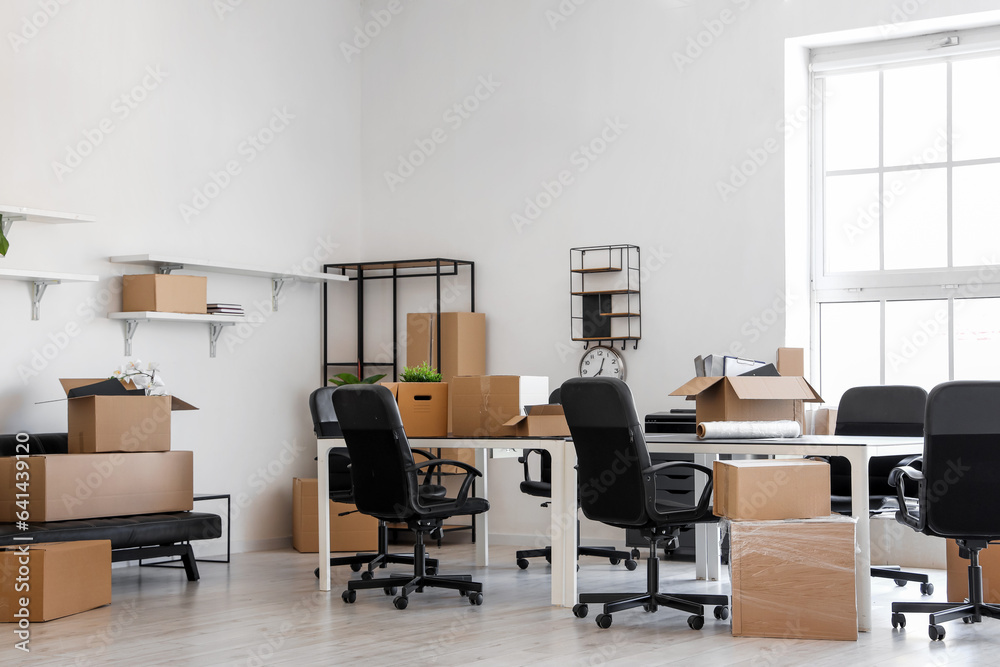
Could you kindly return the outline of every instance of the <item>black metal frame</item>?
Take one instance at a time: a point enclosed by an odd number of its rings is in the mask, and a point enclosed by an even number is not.
[[[142,564],[142,560],[153,558],[179,556],[189,581],[198,581],[200,576],[193,550],[189,542],[173,544],[116,549],[112,550],[111,562],[120,562],[138,560],[141,566],[148,567],[168,567],[172,569],[180,569],[175,565],[169,565],[165,563],[152,563]]]
[[[599,345],[605,341],[613,348],[616,341],[620,341],[622,350],[626,349],[626,343],[631,340],[635,350],[641,337],[641,290],[640,286],[641,268],[641,251],[639,246],[627,244],[612,245],[578,247],[570,249],[571,340],[585,343],[585,350],[592,344]],[[608,318],[625,318],[627,322],[627,332],[626,336],[590,337],[578,337],[574,336],[574,323],[579,321],[583,324],[589,318],[583,303],[587,296],[607,296],[612,299],[614,295],[625,295],[627,307],[625,313],[596,313],[597,316]],[[609,273],[612,272],[625,272],[625,288],[620,290],[601,290],[587,291],[585,286],[587,273]],[[607,253],[607,263],[599,268],[585,267],[587,253]],[[576,314],[575,299],[580,299],[579,315]],[[636,310],[632,312],[631,307],[633,295],[636,300]],[[635,323],[639,333],[633,333],[633,319]],[[632,251],[635,251],[635,265],[631,261]],[[574,284],[579,279],[579,288]]]

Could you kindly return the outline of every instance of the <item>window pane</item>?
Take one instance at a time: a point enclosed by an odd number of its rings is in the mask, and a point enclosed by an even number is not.
[[[842,393],[853,386],[880,385],[880,304],[876,302],[826,303],[820,305],[821,395],[827,404],[838,404]]]
[[[947,300],[925,300],[921,301],[895,301],[886,303],[885,322],[885,348],[886,352],[885,383],[921,386],[928,390],[940,383],[948,380],[948,315]]]
[[[953,124],[953,159],[961,160],[1000,156],[1000,125],[997,121],[1000,116],[1000,57],[954,61],[952,66]]]
[[[886,166],[943,161],[947,158],[946,151],[935,150],[935,141],[942,145],[947,137],[946,112],[946,64],[935,64],[884,70],[883,76],[884,112],[883,128],[884,138],[883,161]]]
[[[984,264],[1000,264],[1000,200],[997,196],[997,185],[1000,181],[1000,165],[990,164],[961,167],[953,169],[953,260],[954,266],[972,266]]]
[[[945,169],[922,169],[902,172],[889,172],[884,175],[883,205],[884,209],[884,269],[898,269],[940,267],[947,265],[947,178]]]
[[[955,348],[954,352],[955,380],[996,380],[1000,378],[1000,299],[988,298],[986,299],[956,299],[954,310]]]
[[[873,174],[833,176],[826,178],[824,193],[825,266],[826,273],[879,270],[879,225],[878,174]]]
[[[823,102],[824,156],[824,167],[827,171],[847,169],[878,167],[878,111],[879,107],[878,72],[832,76],[825,78],[825,94]]]

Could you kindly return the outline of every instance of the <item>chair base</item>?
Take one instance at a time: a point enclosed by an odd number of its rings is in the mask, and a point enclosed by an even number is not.
[[[892,579],[899,586],[905,586],[907,582],[915,582],[920,583],[920,590],[922,595],[932,595],[934,590],[933,584],[930,583],[929,576],[925,574],[903,571],[897,566],[878,566],[870,568],[870,577],[877,578]]]
[[[577,557],[588,556],[607,558],[613,566],[625,560],[626,567],[632,571],[636,568],[630,552],[619,550],[611,546],[578,546]],[[551,563],[551,545],[543,548],[517,551],[515,555],[520,569],[526,569],[529,564],[527,558],[544,557],[546,561]],[[631,561],[632,566],[628,567]]]
[[[330,567],[341,566],[350,566],[353,572],[361,571],[362,566],[367,566],[366,573],[369,579],[372,572],[377,568],[385,568],[389,564],[395,564],[414,565],[414,556],[407,554],[388,554],[388,529],[384,521],[379,521],[378,530],[378,544],[376,553],[359,553],[353,556],[331,557],[329,563]],[[424,561],[428,570],[436,570],[439,563],[437,559],[429,558]],[[319,577],[319,568],[314,571],[315,576]]]
[[[656,555],[659,539],[654,536],[650,541],[650,554],[647,560],[647,590],[642,593],[580,593],[579,603],[573,607],[574,615],[581,618],[588,614],[588,603],[603,604],[603,612],[597,616],[597,625],[602,628],[610,627],[613,613],[639,607],[648,612],[654,612],[661,607],[671,608],[689,613],[688,624],[693,629],[700,629],[704,623],[704,606],[715,606],[714,615],[716,619],[724,620],[729,618],[729,596],[673,593],[660,593],[659,588],[659,560]]]

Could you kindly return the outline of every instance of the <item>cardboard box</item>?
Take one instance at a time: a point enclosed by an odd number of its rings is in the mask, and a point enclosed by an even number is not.
[[[442,312],[441,317],[441,365],[437,366],[436,313],[407,313],[406,365],[410,367],[426,362],[432,367],[439,368],[444,382],[450,383],[456,375],[484,375],[486,371],[485,338],[486,334],[485,313],[453,312]]]
[[[338,517],[340,513],[356,510],[354,505],[330,501],[330,514],[331,552],[352,552],[375,551],[378,546],[378,519],[358,512]],[[294,478],[293,483],[293,546],[297,551],[305,553],[318,553],[318,479]]]
[[[959,556],[959,548],[955,540],[948,538],[946,549],[947,571],[947,600],[951,602],[963,602],[969,597],[968,568],[970,561]],[[982,571],[984,601],[988,603],[1000,604],[1000,546],[995,545],[980,551],[980,564]]]
[[[835,435],[838,410],[834,409],[823,408],[815,411],[814,420],[814,435]]]
[[[947,569],[946,545],[948,541],[943,538],[920,533],[895,520],[894,510],[870,517],[870,556],[872,566],[887,565],[895,565],[904,568],[921,568],[943,570]],[[998,569],[998,582],[1000,582],[1000,569]]]
[[[450,382],[452,398],[452,435],[461,437],[510,436],[515,435],[515,427],[504,425],[511,419],[523,413],[523,405],[548,404],[548,378],[543,376],[485,375],[481,376],[457,376]]]
[[[394,383],[380,383],[390,389],[396,399],[405,431],[408,437],[448,437],[448,404],[449,384],[444,382],[396,382]]]
[[[31,544],[19,546],[0,547],[0,622],[17,622],[24,617],[23,609],[27,608],[27,620],[31,622],[43,622],[100,607],[111,603],[111,544],[109,540],[93,540]],[[17,590],[18,582],[26,578],[29,590]],[[27,578],[19,570],[23,567],[29,568]]]
[[[96,379],[59,379],[68,397],[68,453],[170,451],[171,411],[198,409],[175,396],[146,396],[141,393],[109,395],[106,389],[90,388],[96,384],[108,387],[119,383]]]
[[[714,515],[736,520],[775,520],[826,517],[831,514],[831,492],[829,463],[803,459],[783,459],[779,460],[748,460],[714,461],[713,510]]]
[[[23,509],[17,506],[18,495],[25,492],[16,486],[15,470],[18,460],[27,462],[30,482],[28,489],[28,522],[56,521],[191,510],[193,506],[193,454],[189,451],[37,455],[19,459],[11,457],[0,458],[0,521],[9,522],[22,519],[16,515]]]
[[[855,522],[851,517],[835,515],[822,519],[783,521],[727,521],[730,539],[730,571],[732,590],[732,635],[739,636],[808,639],[857,640],[856,568],[855,563]]]
[[[562,405],[554,404],[541,405],[529,406],[529,411],[527,415],[519,415],[505,422],[504,427],[514,427],[516,437],[571,436]]]
[[[122,309],[125,313],[147,311],[201,314],[207,314],[207,277],[167,274],[123,275]]]
[[[805,365],[804,364],[804,348],[786,348],[782,347],[777,349],[776,358],[776,368],[780,376],[796,377],[800,377],[804,376]]]
[[[696,377],[671,393],[670,396],[685,396],[696,400],[696,418],[697,422],[712,421],[752,421],[793,420],[798,421],[805,432],[803,402],[823,402],[818,394],[803,377],[728,376],[724,377]]]

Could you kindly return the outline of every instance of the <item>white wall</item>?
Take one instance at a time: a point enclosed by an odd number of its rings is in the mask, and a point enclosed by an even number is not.
[[[120,274],[150,271],[106,262],[114,254],[157,253],[285,268],[319,268],[317,260],[346,261],[359,255],[360,63],[347,63],[336,46],[359,22],[359,3],[306,0],[275,2],[86,0],[66,3],[17,0],[0,4],[0,77],[4,82],[4,102],[0,107],[0,203],[96,215],[98,222],[88,225],[14,224],[9,252],[0,267],[99,274],[100,283],[49,287],[43,300],[41,321],[30,321],[29,286],[0,279],[0,346],[6,359],[0,371],[0,432],[66,430],[65,403],[35,404],[61,395],[58,377],[105,377],[123,361],[123,323],[107,320],[106,312],[120,310]],[[216,359],[209,359],[207,326],[169,323],[140,324],[134,340],[134,357],[159,363],[172,391],[201,409],[173,415],[173,448],[195,451],[195,491],[229,492],[242,508],[234,522],[233,537],[237,550],[288,542],[292,476],[315,476],[314,447],[306,398],[319,383],[319,287],[287,284],[279,312],[269,311],[269,280],[209,274],[209,300],[243,302],[256,324],[225,329]],[[241,169],[200,212],[185,219],[179,205],[194,206],[194,189],[204,190],[231,159]],[[294,117],[275,122],[273,141],[256,154],[241,142],[269,126],[275,110]],[[89,141],[96,145],[70,173],[54,169],[53,162],[66,162],[67,147]],[[119,99],[145,82],[149,89],[135,91],[132,110]],[[95,131],[108,118],[110,133]]]
[[[451,255],[477,261],[477,305],[488,317],[488,372],[550,376],[553,386],[576,374],[583,345],[569,343],[568,248],[595,244],[632,243],[642,247],[645,280],[642,284],[643,338],[637,350],[625,350],[628,374],[640,415],[685,404],[666,395],[692,376],[692,360],[697,354],[734,352],[771,362],[784,334],[783,62],[784,38],[882,24],[888,37],[909,21],[1000,8],[997,1],[840,0],[832,3],[778,0],[633,1],[455,0],[406,4],[384,35],[364,53],[362,116],[363,247],[366,259]],[[490,488],[504,499],[490,510],[494,533],[536,535],[548,519],[535,500],[515,494],[521,471],[509,461],[495,466]],[[574,180],[531,224],[517,228],[511,214],[526,215],[526,198],[535,198],[565,169]],[[599,158],[585,165],[572,159],[579,146],[599,137],[609,118],[625,127]],[[459,127],[446,111],[476,92],[483,77],[500,85],[480,102]],[[437,127],[442,141],[408,177],[398,161],[426,143]],[[753,174],[723,198],[718,188],[754,153],[761,164],[746,169]],[[806,285],[788,286],[793,299],[807,300]],[[385,7],[385,0],[365,1],[364,13]],[[402,183],[385,175],[388,170],[407,177]]]

